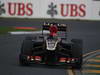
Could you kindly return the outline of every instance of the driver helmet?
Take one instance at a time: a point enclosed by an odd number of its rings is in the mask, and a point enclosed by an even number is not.
[[[56,25],[57,24],[52,24],[49,29],[50,32],[50,36],[57,36],[57,33],[58,29]]]

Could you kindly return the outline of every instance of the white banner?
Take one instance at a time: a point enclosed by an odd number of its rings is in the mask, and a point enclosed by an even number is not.
[[[100,20],[100,0],[95,0],[91,2],[91,6],[92,4],[91,9],[92,9],[91,12],[92,15],[91,16],[92,19],[96,20]]]
[[[50,18],[65,19],[81,19],[96,20],[100,20],[100,1],[88,0],[0,0],[0,17],[10,17],[25,18]]]

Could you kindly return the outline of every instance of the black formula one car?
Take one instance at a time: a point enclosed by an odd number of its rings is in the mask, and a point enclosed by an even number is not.
[[[19,57],[19,63],[22,65],[36,64],[40,64],[55,65],[61,65],[67,67],[67,66],[71,66],[73,68],[80,69],[82,65],[82,40],[78,39],[72,39],[70,43],[67,42],[67,37],[68,25],[64,24],[50,23],[45,23],[42,27],[42,36],[38,37],[40,39],[36,40],[36,38],[32,37],[26,37],[22,44],[21,51]],[[49,30],[50,33],[46,36],[44,34],[43,30]],[[61,34],[63,33],[64,36],[63,37],[59,37],[58,33]]]

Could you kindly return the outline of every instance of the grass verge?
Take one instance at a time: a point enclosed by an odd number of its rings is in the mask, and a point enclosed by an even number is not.
[[[8,27],[0,26],[0,34],[5,34],[10,31],[13,31],[16,30],[12,27]]]
[[[7,26],[9,27],[5,26],[0,26],[0,34],[7,34],[8,32],[15,31],[37,31],[41,29],[16,29],[15,27],[11,27]]]

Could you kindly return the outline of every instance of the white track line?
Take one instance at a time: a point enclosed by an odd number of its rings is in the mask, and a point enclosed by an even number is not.
[[[42,31],[14,31],[10,32],[7,33],[10,33],[12,35],[16,35],[29,34],[42,34]],[[43,31],[44,34],[48,34],[50,32],[48,31]]]

